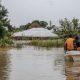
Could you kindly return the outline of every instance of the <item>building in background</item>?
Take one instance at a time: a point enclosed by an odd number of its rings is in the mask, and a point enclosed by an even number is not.
[[[33,28],[19,32],[14,33],[12,36],[13,38],[18,40],[29,39],[49,39],[58,38],[58,35],[57,35],[53,33],[51,33],[51,31],[41,27],[40,28],[36,27],[37,28]]]

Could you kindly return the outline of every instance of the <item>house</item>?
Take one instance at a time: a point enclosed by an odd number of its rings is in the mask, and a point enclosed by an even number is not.
[[[19,40],[24,39],[39,39],[37,38],[42,39],[48,39],[57,38],[59,36],[55,34],[50,32],[50,31],[44,28],[40,27],[38,28],[33,28],[19,32],[14,33],[12,36],[14,39],[21,39]]]

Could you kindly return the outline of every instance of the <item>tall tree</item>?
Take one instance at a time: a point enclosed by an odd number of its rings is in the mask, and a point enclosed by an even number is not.
[[[0,2],[0,36],[1,38],[4,37],[5,34],[7,30],[11,31],[12,30],[12,26],[10,24],[10,20],[8,18],[8,14],[7,16],[8,12],[7,10]]]

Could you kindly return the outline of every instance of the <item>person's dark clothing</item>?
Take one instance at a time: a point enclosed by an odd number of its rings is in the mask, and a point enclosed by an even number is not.
[[[78,36],[76,36],[75,41],[76,48],[77,50],[80,49],[80,37]]]
[[[80,40],[79,40],[77,41],[76,42],[76,47],[80,47]]]

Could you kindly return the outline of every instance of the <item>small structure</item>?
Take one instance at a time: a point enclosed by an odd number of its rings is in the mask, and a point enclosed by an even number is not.
[[[50,32],[50,31],[44,28],[30,28],[32,29],[25,30],[21,32],[17,32],[12,35],[12,37],[16,39],[21,39],[19,40],[24,39],[34,39],[32,38],[38,39],[36,38],[43,39],[49,39],[58,38],[58,35],[55,34]]]
[[[39,21],[33,21],[31,24],[31,28],[39,28],[40,26],[40,25]]]

